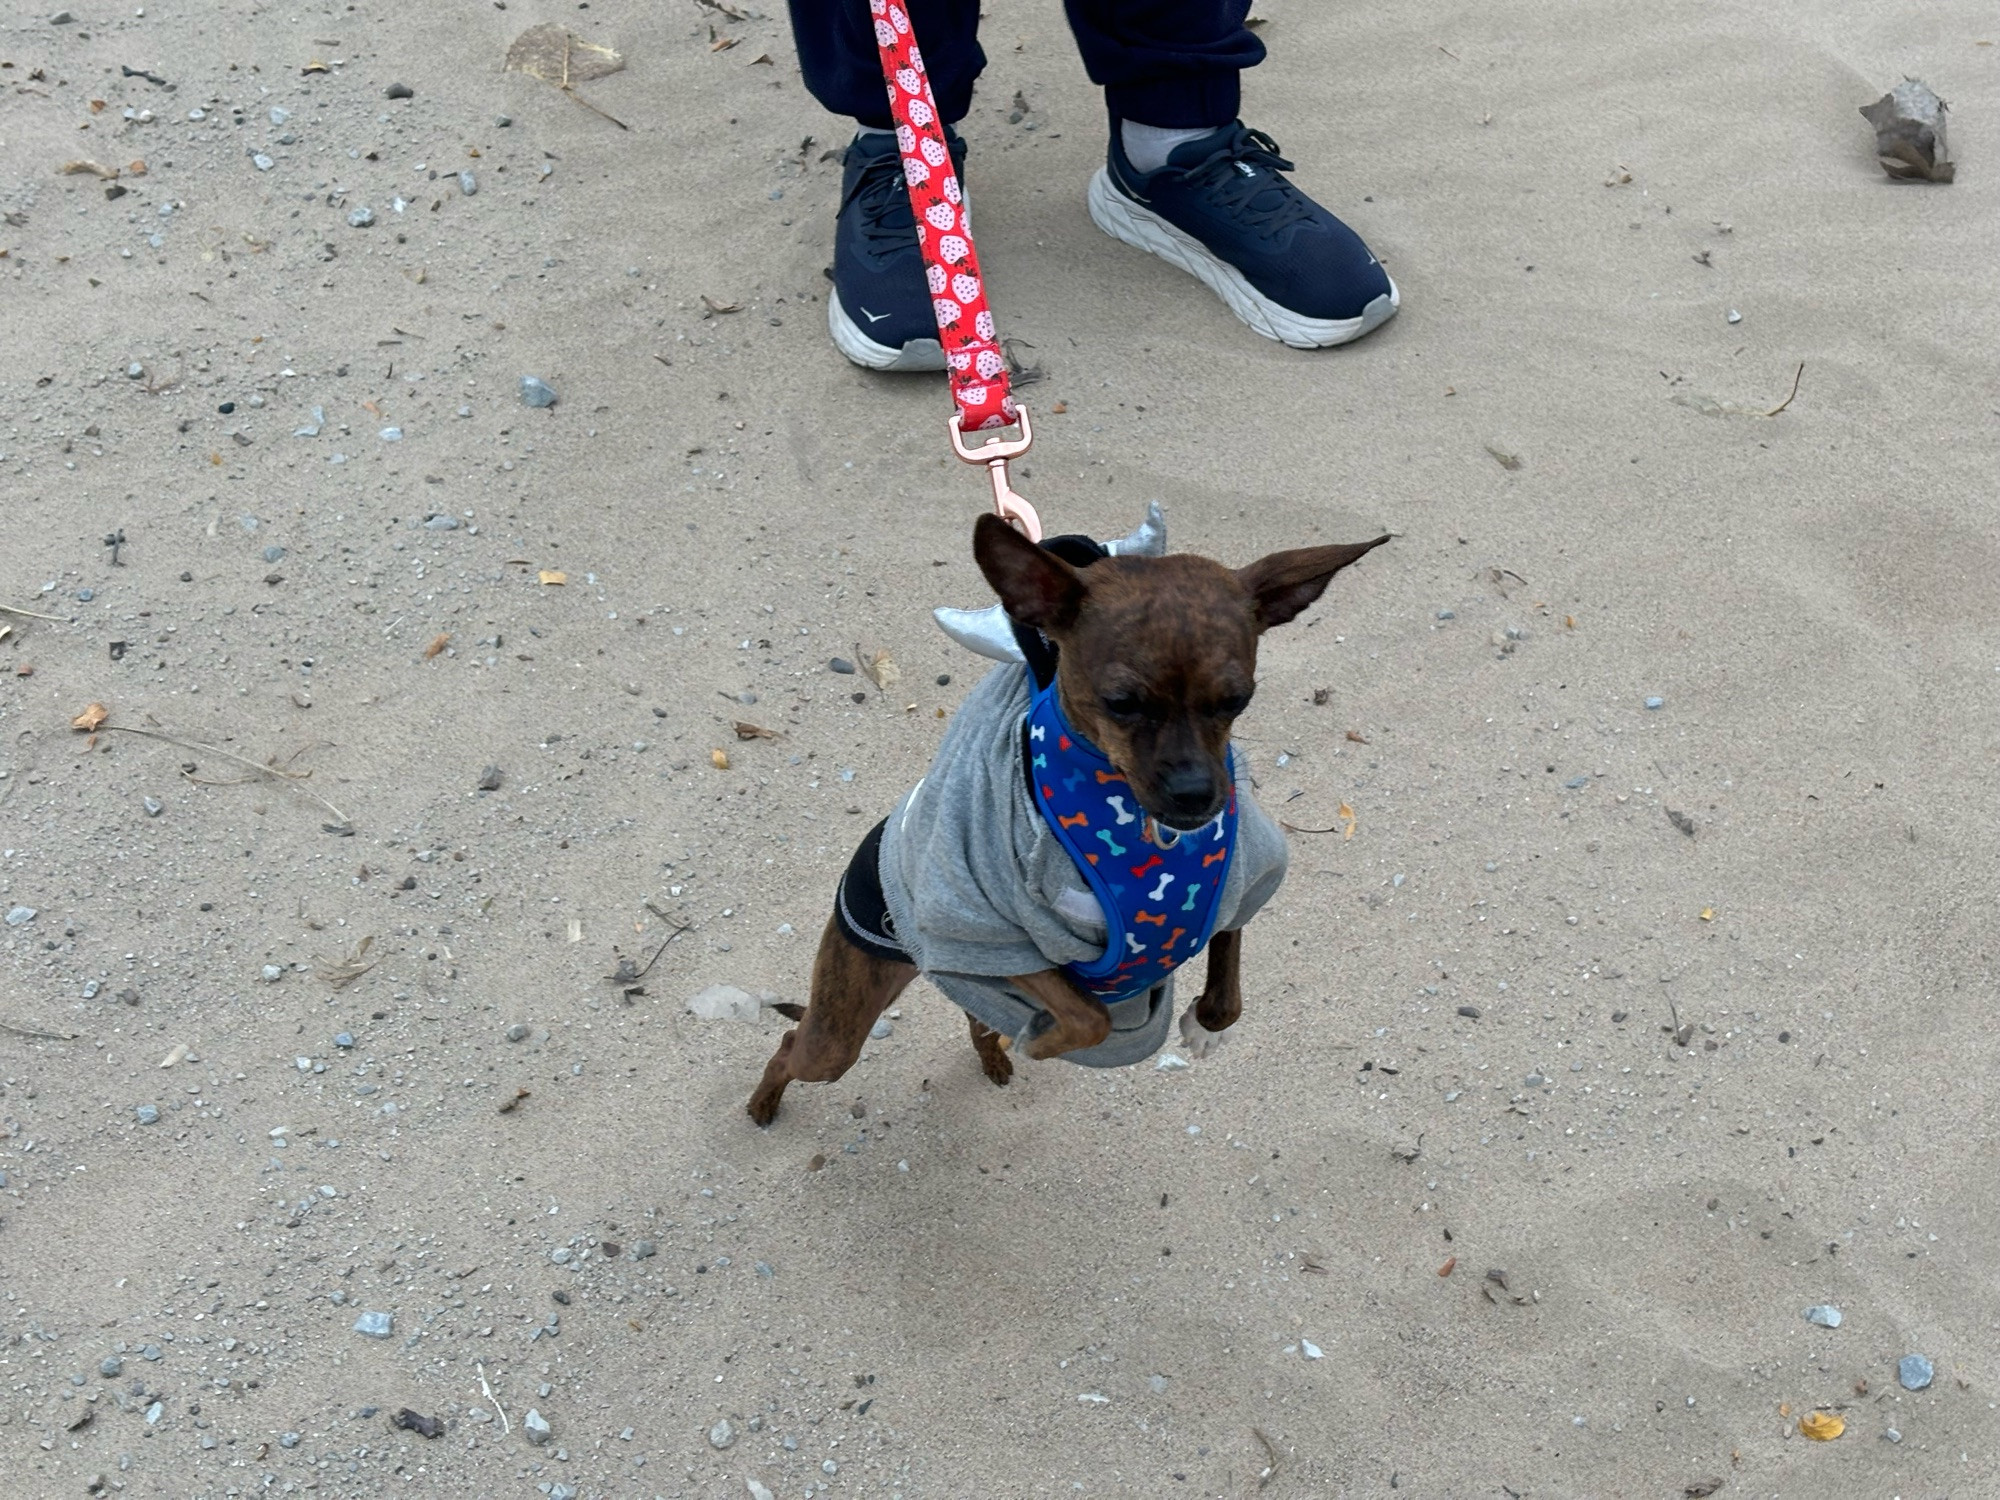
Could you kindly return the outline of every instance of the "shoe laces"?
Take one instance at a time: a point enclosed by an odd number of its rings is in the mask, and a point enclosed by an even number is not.
[[[1280,154],[1276,141],[1266,133],[1240,124],[1220,140],[1209,156],[1185,169],[1185,178],[1245,226],[1268,237],[1295,223],[1315,218],[1313,201],[1281,174],[1293,170],[1295,165]]]
[[[900,153],[889,152],[863,169],[838,210],[843,216],[851,207],[858,213],[862,236],[873,254],[880,255],[915,245],[915,227]]]

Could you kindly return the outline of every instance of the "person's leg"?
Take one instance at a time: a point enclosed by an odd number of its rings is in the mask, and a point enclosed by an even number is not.
[[[1241,72],[1263,60],[1266,49],[1244,24],[1249,0],[1065,0],[1087,72],[1104,89],[1112,126],[1106,165],[1092,180],[1088,199],[1093,220],[1114,237],[1158,255],[1203,281],[1253,330],[1297,347],[1322,347],[1358,339],[1395,314],[1400,293],[1357,234],[1281,175],[1293,169],[1269,138],[1239,121]]]
[[[1166,128],[1211,130],[1230,123],[1239,113],[1241,71],[1264,61],[1264,44],[1244,25],[1251,0],[1066,0],[1066,11],[1089,77],[1103,89],[1112,118]]]
[[[893,128],[868,0],[789,0],[792,29],[807,90],[830,112],[854,118],[862,128],[884,130]],[[978,5],[970,0],[902,0],[914,30],[942,120],[953,125],[968,113],[973,87],[987,60],[977,41]]]
[[[841,201],[836,224],[832,290],[828,302],[829,330],[836,347],[853,363],[879,370],[943,370],[945,363],[905,185],[868,0],[789,0],[793,29],[805,82],[816,99],[833,113],[853,117],[860,129],[846,151]],[[908,12],[958,172],[963,175],[964,145],[950,127],[969,111],[973,86],[986,60],[977,40],[978,0],[907,0]]]

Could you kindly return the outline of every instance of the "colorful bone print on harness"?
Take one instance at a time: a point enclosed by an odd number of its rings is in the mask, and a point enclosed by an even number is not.
[[[965,432],[1008,426],[1016,419],[1007,368],[988,306],[969,223],[969,212],[947,148],[928,78],[904,6],[896,0],[870,0],[870,8],[900,153],[953,394]]]
[[[1213,931],[1236,840],[1238,817],[1232,750],[1230,757],[1231,786],[1223,812],[1202,828],[1180,833],[1162,828],[1140,807],[1129,784],[1093,744],[1069,727],[1053,683],[1037,690],[1029,710],[1027,752],[1038,808],[1097,898],[1107,917],[1107,949],[1099,959],[1064,969],[1085,990],[1108,1002],[1144,993],[1205,947]]]

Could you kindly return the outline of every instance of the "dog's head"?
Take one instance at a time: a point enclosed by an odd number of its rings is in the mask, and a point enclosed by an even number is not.
[[[1277,552],[1238,570],[1199,556],[1112,557],[1080,570],[1027,540],[997,516],[987,515],[975,527],[974,556],[1012,618],[1045,634],[1060,647],[1058,678],[1065,713],[1130,782],[1141,805],[1163,824],[1175,829],[1196,829],[1221,812],[1230,788],[1226,749],[1233,724],[1254,694],[1257,647],[1262,631],[1291,620],[1317,600],[1334,574],[1388,539]]]

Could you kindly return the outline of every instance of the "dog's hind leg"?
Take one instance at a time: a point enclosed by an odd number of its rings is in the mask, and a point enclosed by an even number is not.
[[[975,1018],[968,1015],[972,1042],[978,1055],[983,1073],[996,1085],[1004,1086],[1009,1083],[1013,1074],[1013,1067],[1001,1034],[987,1027]]]
[[[841,1077],[858,1058],[873,1024],[919,973],[915,965],[884,960],[864,952],[841,933],[835,920],[829,920],[814,962],[810,1000],[798,1027],[785,1033],[746,1109],[758,1125],[768,1125],[777,1114],[784,1089],[791,1081],[832,1081]]]

